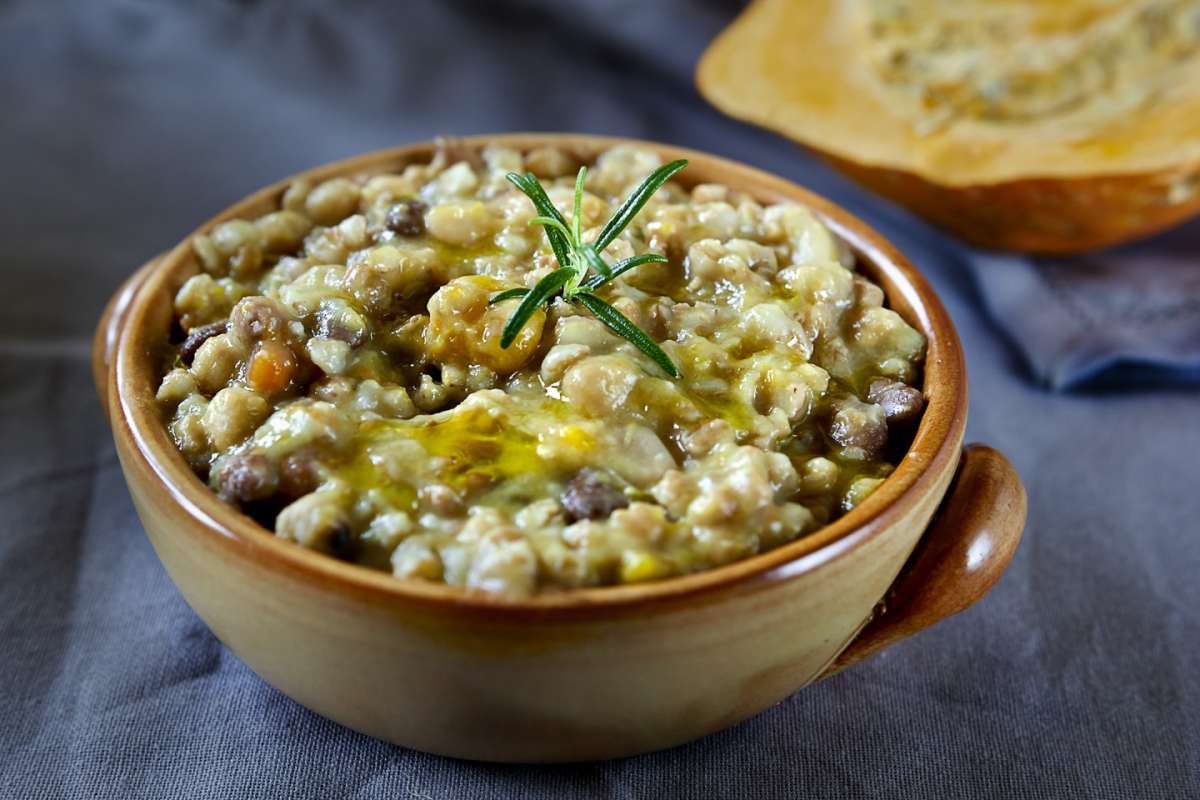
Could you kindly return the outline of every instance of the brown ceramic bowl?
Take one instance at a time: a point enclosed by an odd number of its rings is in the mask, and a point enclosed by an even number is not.
[[[160,354],[167,345],[174,289],[199,268],[186,242],[142,268],[116,293],[97,330],[94,367],[133,500],[154,548],[186,600],[226,645],[269,683],[310,709],[357,730],[419,750],[474,759],[537,762],[611,758],[669,747],[739,722],[805,686],[970,605],[985,593],[1005,569],[1019,541],[1025,518],[1025,491],[1009,462],[989,447],[962,447],[968,392],[960,343],[942,305],[918,272],[885,240],[849,213],[781,178],[707,154],[641,141],[667,158],[688,157],[685,182],[722,182],[766,202],[789,200],[807,205],[852,246],[864,272],[885,289],[890,305],[929,338],[924,390],[929,403],[910,450],[890,477],[858,508],[812,535],[764,554],[706,572],[636,586],[594,588],[515,601],[436,584],[400,580],[284,542],[220,500],[190,470],[171,442],[155,399]],[[422,143],[360,156],[303,173],[311,180],[388,170],[431,157],[435,145]],[[522,150],[551,142],[588,158],[618,140],[582,135],[517,134],[464,139],[466,149],[497,141]],[[201,232],[226,219],[263,214],[275,206],[288,180],[251,195],[201,227]]]

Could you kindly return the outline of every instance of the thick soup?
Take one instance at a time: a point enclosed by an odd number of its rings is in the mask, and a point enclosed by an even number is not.
[[[534,173],[569,220],[578,161],[564,151],[492,148],[458,159],[445,147],[432,162],[386,174],[291,185],[274,214],[223,223],[193,243],[200,268],[174,298],[180,336],[158,393],[171,435],[189,464],[220,494],[287,540],[396,575],[513,595],[659,579],[725,564],[802,537],[861,502],[887,476],[907,446],[924,404],[917,385],[925,346],[924,337],[884,305],[883,291],[858,273],[848,249],[803,206],[761,204],[721,185],[665,185],[602,255],[611,263],[641,252],[663,254],[669,263],[639,265],[598,292],[658,342],[682,374],[677,380],[580,307],[559,300],[532,317],[507,349],[499,346],[500,331],[520,300],[488,303],[502,289],[531,286],[558,265],[530,200],[504,178],[509,171]],[[586,241],[632,188],[661,162],[654,153],[623,145],[599,155],[587,176],[581,218]]]

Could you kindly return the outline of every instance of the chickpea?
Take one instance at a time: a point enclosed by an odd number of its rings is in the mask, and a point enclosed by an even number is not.
[[[302,243],[304,238],[312,228],[312,222],[300,213],[285,210],[271,213],[260,218],[254,223],[261,238],[261,245],[267,252],[283,253],[297,249]]]
[[[203,423],[210,442],[216,450],[224,450],[237,444],[246,438],[269,414],[269,406],[264,398],[252,391],[236,386],[229,386],[216,393],[206,408],[203,417]]]
[[[426,214],[425,223],[430,234],[446,243],[461,246],[471,246],[483,240],[492,233],[493,221],[487,207],[479,201],[465,201],[440,204],[434,207]]]
[[[525,157],[526,168],[540,178],[551,179],[574,173],[578,168],[577,160],[555,147],[540,147],[532,150]]]
[[[331,226],[354,213],[358,208],[362,190],[350,180],[338,177],[324,182],[315,187],[305,198],[304,207],[308,216],[320,225]]]
[[[232,257],[241,247],[249,245],[257,245],[261,237],[255,224],[244,220],[237,219],[224,222],[216,226],[208,237],[218,253],[225,258]]]
[[[306,180],[303,179],[292,182],[284,192],[280,202],[283,209],[298,212],[304,212],[305,202],[312,189],[311,184]]]
[[[612,414],[624,406],[638,383],[642,372],[629,359],[618,355],[586,357],[571,366],[562,377],[562,392],[571,403],[592,417],[601,418]]]
[[[208,339],[198,349],[193,360],[191,371],[201,391],[210,394],[216,392],[224,386],[234,374],[245,351],[243,347],[226,332]]]
[[[425,332],[425,344],[431,355],[445,361],[462,365],[478,364],[502,374],[508,374],[518,369],[531,358],[541,339],[546,313],[540,309],[531,316],[508,348],[500,348],[500,337],[505,324],[519,301],[510,300],[489,306],[491,296],[511,285],[486,276],[471,275],[454,279],[437,291],[429,301],[430,322]]]

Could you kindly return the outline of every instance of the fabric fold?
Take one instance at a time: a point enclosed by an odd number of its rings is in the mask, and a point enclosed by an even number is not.
[[[964,256],[987,310],[1023,354],[1035,378],[1057,390],[1096,386],[1127,388],[1142,383],[1162,384],[1200,382],[1200,248],[1191,243],[1200,242],[1200,224],[1192,224],[1144,242],[1093,254],[1061,258],[1033,257],[969,250]]]

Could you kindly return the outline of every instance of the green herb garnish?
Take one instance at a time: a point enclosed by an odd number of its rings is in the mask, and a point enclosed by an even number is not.
[[[674,175],[687,165],[687,160],[677,160],[656,169],[630,194],[601,229],[594,242],[586,243],[582,241],[581,212],[583,189],[587,168],[582,166],[576,178],[572,219],[569,225],[551,201],[534,174],[509,173],[506,178],[531,199],[539,215],[530,221],[544,228],[559,267],[541,279],[532,289],[516,288],[503,291],[491,298],[491,303],[522,297],[522,301],[506,323],[500,339],[501,348],[507,348],[537,309],[548,305],[557,297],[584,307],[614,332],[629,341],[658,364],[672,378],[680,378],[679,370],[657,343],[645,332],[611,305],[596,295],[595,290],[627,271],[646,263],[667,263],[666,257],[652,253],[637,255],[610,266],[599,255],[633,219],[655,192]]]

